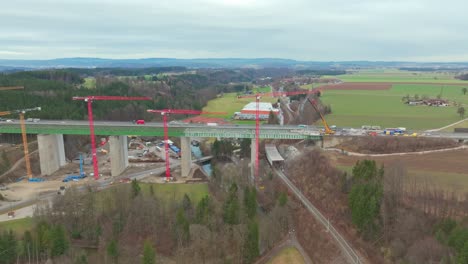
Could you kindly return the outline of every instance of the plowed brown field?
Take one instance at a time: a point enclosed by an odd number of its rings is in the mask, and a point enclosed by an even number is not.
[[[321,86],[318,88],[325,90],[387,90],[391,89],[392,85],[401,84],[427,85],[441,85],[440,83],[424,82],[344,82],[346,83],[334,84],[330,84]],[[467,84],[460,83],[462,84],[457,83],[445,83],[442,85],[463,86]]]
[[[331,84],[329,85],[320,86],[320,89],[325,90],[388,90],[392,87],[392,83],[384,83],[380,82],[376,83],[365,82],[361,83],[357,82],[352,83]]]
[[[468,155],[468,150],[464,149],[465,150],[458,150],[425,154],[419,154],[400,156],[374,157],[368,157],[347,156],[336,153],[329,153],[336,165],[347,166],[354,166],[358,160],[369,159],[375,160],[379,164],[383,164],[387,166],[397,161],[402,161],[409,170],[414,170],[451,173],[468,174],[468,162],[465,160]]]

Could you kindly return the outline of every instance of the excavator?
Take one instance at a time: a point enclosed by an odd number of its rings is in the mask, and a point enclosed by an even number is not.
[[[322,122],[324,126],[325,134],[328,135],[332,135],[336,132],[330,128],[327,123],[322,114],[318,108],[315,100],[311,100],[310,98],[307,98],[310,104],[312,105],[316,112],[318,112],[320,116]]]
[[[20,124],[21,128],[22,136],[24,151],[26,167],[28,180],[32,182],[35,181],[41,181],[41,180],[37,178],[33,178],[30,162],[28,145],[27,141],[26,128],[24,116],[25,113],[31,111],[40,111],[42,107],[34,107],[36,108],[32,108],[19,110],[6,111],[0,112],[0,116],[3,116],[15,114],[19,114],[20,120]]]

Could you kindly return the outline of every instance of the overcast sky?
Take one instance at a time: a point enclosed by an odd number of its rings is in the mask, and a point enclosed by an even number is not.
[[[178,58],[223,58],[227,57],[248,58],[287,58],[301,60],[388,60],[435,61],[468,61],[468,1],[463,0],[248,0],[41,0],[3,0],[0,6],[0,59],[44,59],[70,57],[131,58],[163,57]]]

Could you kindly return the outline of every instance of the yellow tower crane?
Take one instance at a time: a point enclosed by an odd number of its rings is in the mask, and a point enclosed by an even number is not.
[[[32,179],[32,173],[29,156],[29,152],[27,140],[26,129],[25,121],[24,116],[25,113],[31,111],[40,111],[42,107],[34,107],[36,108],[31,108],[19,110],[6,111],[0,112],[0,116],[10,115],[15,114],[19,114],[20,119],[20,123],[22,135],[23,144],[25,159],[27,173],[28,179]]]

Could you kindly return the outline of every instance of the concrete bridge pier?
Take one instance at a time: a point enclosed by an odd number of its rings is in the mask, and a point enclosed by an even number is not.
[[[111,175],[116,176],[120,175],[128,166],[129,162],[128,161],[128,151],[127,136],[110,136],[109,139],[110,154],[111,168]]]
[[[66,164],[64,144],[63,134],[38,134],[37,138],[38,140],[38,147],[40,163],[40,169],[42,175],[50,175],[57,171],[62,166]]]
[[[189,137],[181,137],[181,176],[184,177],[188,177],[191,169],[192,153],[190,144],[191,138]]]
[[[251,176],[251,182],[254,183],[256,179],[255,178],[255,165],[257,155],[256,150],[256,140],[257,139],[253,138],[251,140],[251,161],[250,165],[251,173],[250,178]]]

